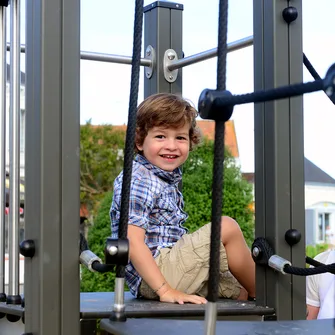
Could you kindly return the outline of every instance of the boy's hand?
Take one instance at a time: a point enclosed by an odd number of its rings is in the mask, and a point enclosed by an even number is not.
[[[204,298],[196,295],[192,295],[186,294],[180,291],[175,290],[170,287],[170,288],[160,295],[160,300],[161,302],[165,302],[183,304],[186,302],[197,304],[206,304],[207,300]]]

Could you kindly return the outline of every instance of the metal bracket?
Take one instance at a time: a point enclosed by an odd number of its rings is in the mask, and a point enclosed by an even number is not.
[[[171,71],[168,68],[169,65],[173,62],[179,59],[178,58],[176,51],[172,49],[169,49],[165,51],[163,61],[163,66],[164,76],[167,81],[171,83],[175,82],[178,76],[178,69]]]
[[[154,71],[154,67],[156,63],[156,56],[154,48],[150,45],[148,45],[145,52],[145,58],[151,60],[151,66],[149,67],[145,67],[145,74],[146,78],[150,79],[152,76]]]

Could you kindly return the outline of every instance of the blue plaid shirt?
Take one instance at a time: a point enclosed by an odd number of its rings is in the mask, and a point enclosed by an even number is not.
[[[130,191],[129,210],[129,224],[143,228],[145,231],[145,242],[154,257],[158,255],[159,249],[173,246],[188,230],[182,226],[188,217],[183,209],[184,205],[182,194],[178,189],[178,184],[181,180],[182,175],[180,168],[176,169],[172,172],[165,171],[153,165],[143,156],[137,155],[133,163],[132,178]],[[120,216],[120,210],[122,183],[123,172],[114,181],[114,194],[110,214],[112,225],[112,238],[118,238],[118,228]],[[130,261],[126,268],[126,282],[132,294],[137,297],[140,284],[142,279]]]

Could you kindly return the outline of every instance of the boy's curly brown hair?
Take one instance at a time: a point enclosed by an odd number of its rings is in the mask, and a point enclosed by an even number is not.
[[[149,96],[138,106],[137,114],[136,131],[135,146],[134,148],[136,153],[140,153],[136,145],[143,145],[144,140],[147,135],[149,130],[155,127],[172,128],[176,128],[183,127],[187,122],[190,126],[189,132],[190,142],[190,151],[201,141],[201,133],[196,123],[196,119],[198,113],[191,103],[184,99],[179,95],[167,93],[160,93]]]

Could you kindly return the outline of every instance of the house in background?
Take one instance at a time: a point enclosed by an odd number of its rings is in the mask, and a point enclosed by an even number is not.
[[[305,201],[306,245],[312,245],[326,243],[335,246],[335,180],[305,157],[304,162],[305,184]],[[242,173],[243,177],[250,183],[254,185],[254,173]]]
[[[320,243],[328,243],[335,246],[335,180],[310,161],[305,158],[305,197],[306,243],[308,245],[312,245]]]

